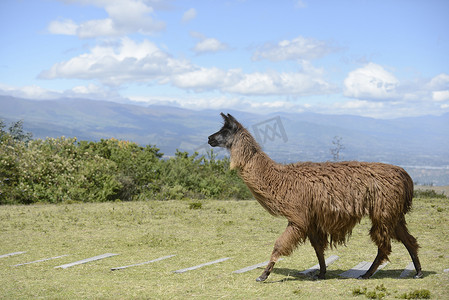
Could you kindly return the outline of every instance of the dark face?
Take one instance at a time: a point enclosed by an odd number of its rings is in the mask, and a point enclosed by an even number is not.
[[[208,142],[210,146],[215,147],[223,147],[229,149],[232,145],[235,133],[238,131],[239,125],[237,121],[229,114],[227,116],[222,113],[221,114],[224,120],[224,124],[222,128],[217,132],[208,137]]]

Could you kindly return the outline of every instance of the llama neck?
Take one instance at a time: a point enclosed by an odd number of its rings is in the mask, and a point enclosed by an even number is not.
[[[251,165],[251,161],[255,158],[260,158],[260,156],[265,156],[269,160],[271,160],[262,150],[258,143],[256,141],[246,129],[242,127],[239,131],[234,138],[234,142],[230,150],[231,157],[230,158],[230,169],[236,169],[242,171],[247,165]]]
[[[269,170],[273,170],[276,164],[266,153],[264,153],[259,145],[256,141],[246,129],[242,128],[240,132],[236,136],[233,144],[230,150],[231,154],[230,168],[238,170],[240,175],[249,188],[253,191],[253,187],[262,186],[264,185],[260,185],[260,180],[264,181],[263,176],[271,171]]]
[[[276,216],[284,214],[280,211],[277,198],[273,197],[274,193],[273,189],[280,186],[282,182],[281,176],[270,176],[278,171],[278,166],[267,154],[263,152],[261,148],[255,140],[246,129],[242,128],[238,134],[234,137],[234,141],[231,150],[231,169],[237,169],[241,177],[259,203],[271,214]]]
[[[248,187],[258,202],[271,214],[275,216],[282,215],[282,213],[278,204],[278,200],[275,196],[275,189],[282,185],[282,176],[270,176],[278,172],[278,165],[262,151],[261,151],[254,154],[251,158],[239,171],[240,176]]]

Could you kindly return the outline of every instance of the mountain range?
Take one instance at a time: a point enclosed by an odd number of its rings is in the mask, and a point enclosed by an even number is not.
[[[252,132],[267,153],[275,160],[281,162],[343,160],[377,161],[401,165],[407,169],[415,181],[440,185],[449,185],[449,114],[391,119],[378,119],[349,115],[331,115],[311,113],[297,113],[275,112],[264,115],[254,113],[237,111],[223,111],[231,114]],[[16,98],[9,96],[0,96],[0,119],[7,123],[23,120],[25,130],[31,132],[34,138],[59,137],[59,136],[76,137],[80,140],[96,140],[112,138],[132,141],[142,145],[155,145],[167,156],[172,156],[176,150],[201,153],[210,149],[207,143],[207,137],[221,128],[222,121],[217,110],[190,110],[178,107],[153,105],[147,106],[84,99],[32,100]],[[218,151],[223,156],[226,151]]]

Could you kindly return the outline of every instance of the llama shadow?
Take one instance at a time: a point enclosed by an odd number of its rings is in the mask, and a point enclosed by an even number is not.
[[[266,283],[275,283],[293,281],[313,281],[322,280],[324,279],[317,279],[313,277],[319,271],[312,272],[306,275],[302,274],[298,270],[287,268],[274,268],[272,272],[273,273],[286,276],[287,277],[280,280],[274,281],[266,281]],[[390,269],[388,270],[380,270],[370,278],[373,279],[386,279],[413,280],[413,276],[415,273],[414,269],[408,276],[403,278],[399,278],[400,274],[402,273],[403,269]],[[356,279],[352,278],[341,277],[338,275],[348,270],[330,270],[326,272],[326,277],[327,278],[323,280],[335,279],[345,280],[350,279]],[[438,272],[432,271],[423,271],[423,277],[436,274]]]

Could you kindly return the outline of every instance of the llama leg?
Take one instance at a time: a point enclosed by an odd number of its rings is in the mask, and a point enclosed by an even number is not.
[[[289,223],[286,229],[276,241],[271,256],[270,261],[268,265],[262,274],[255,280],[260,282],[266,280],[272,271],[275,264],[280,257],[281,256],[287,256],[291,254],[298,244],[300,242],[301,238],[300,230]]]
[[[416,239],[408,231],[406,225],[405,220],[401,220],[398,224],[395,230],[396,238],[404,244],[408,251],[414,264],[416,272],[414,278],[423,278],[423,273],[422,273],[420,261],[417,254],[419,246]]]
[[[320,270],[318,274],[314,276],[314,279],[325,279],[326,267],[324,256],[324,251],[327,245],[327,238],[325,234],[321,233],[314,233],[308,235],[310,241],[315,250],[318,260],[320,266]]]
[[[391,252],[391,244],[390,237],[387,229],[373,225],[370,231],[371,239],[377,244],[378,248],[378,252],[376,257],[374,261],[371,266],[366,273],[359,277],[359,278],[363,279],[367,279],[371,277],[383,261],[388,260],[388,256]]]
[[[366,273],[360,276],[359,279],[369,279],[374,273],[382,262],[389,258],[388,257],[383,251],[381,248],[378,248],[378,253],[374,261],[371,266]]]

